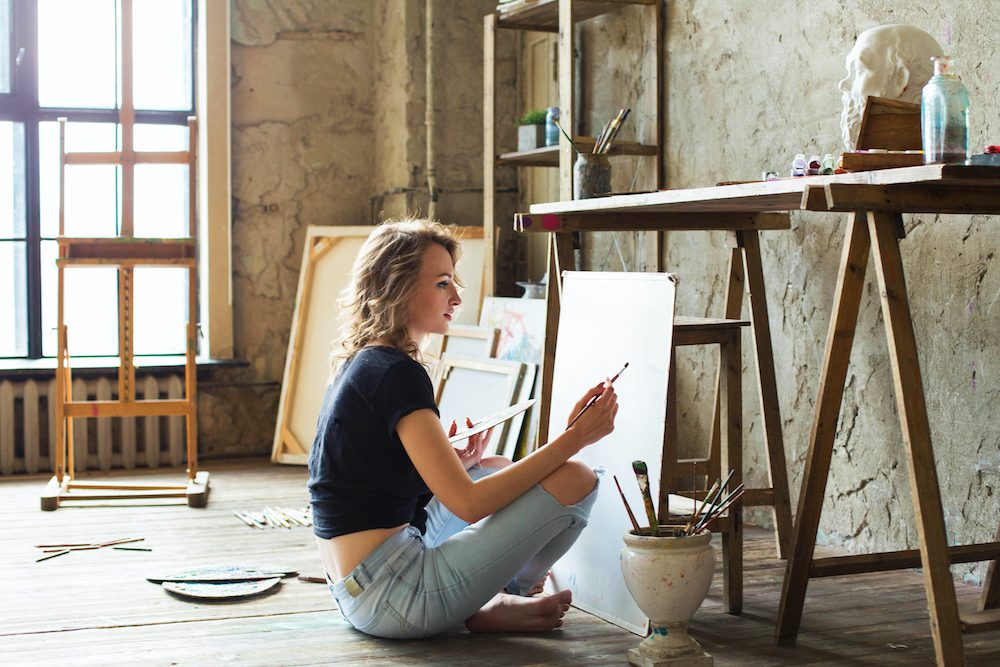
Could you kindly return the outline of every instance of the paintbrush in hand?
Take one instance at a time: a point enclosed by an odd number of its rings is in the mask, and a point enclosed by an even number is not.
[[[567,429],[573,426],[580,417],[600,398],[600,394],[591,398],[590,400],[570,422],[567,427]],[[630,365],[627,361],[622,369],[609,380],[609,384],[614,384],[614,383],[625,369]]]
[[[643,499],[650,524],[651,536],[658,537],[658,522],[649,487],[649,481],[646,463],[637,459],[632,464]]]

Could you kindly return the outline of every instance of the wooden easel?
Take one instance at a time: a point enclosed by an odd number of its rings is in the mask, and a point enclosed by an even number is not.
[[[197,470],[196,368],[197,330],[195,321],[197,312],[196,173],[197,124],[194,117],[188,117],[189,143],[187,151],[136,152],[133,147],[135,116],[132,93],[132,0],[122,0],[122,38],[123,42],[121,123],[123,148],[117,152],[65,152],[66,118],[60,118],[60,183],[58,281],[58,338],[56,382],[55,473],[41,496],[41,510],[56,510],[62,501],[102,501],[112,499],[187,498],[188,506],[203,507],[207,504],[209,473]],[[187,482],[175,485],[146,485],[75,481],[72,420],[78,417],[184,416],[186,421],[187,451]],[[185,397],[179,400],[135,399],[133,280],[135,266],[162,266],[185,267],[188,271],[188,321],[186,328]],[[69,266],[117,266],[118,272],[119,375],[117,400],[73,400],[67,328],[64,322],[65,271]],[[119,236],[107,238],[65,237],[65,189],[67,165],[120,165],[122,176],[122,225]],[[136,164],[187,164],[189,181],[188,237],[182,238],[138,238],[134,236],[134,168]]]
[[[741,504],[734,506],[733,513],[750,506],[767,506],[772,508],[775,525],[776,551],[784,559],[790,551],[792,523],[784,448],[758,231],[790,229],[788,214],[743,215],[732,213],[719,206],[719,213],[712,212],[714,206],[706,205],[706,211],[681,215],[629,210],[633,201],[640,205],[645,195],[622,195],[619,199],[631,202],[622,206],[616,197],[533,205],[531,214],[515,213],[515,230],[524,233],[544,233],[550,235],[546,336],[541,377],[539,443],[547,441],[549,416],[561,294],[561,274],[562,267],[573,267],[574,234],[580,232],[609,231],[725,231],[730,233],[731,249],[724,313],[725,322],[738,322],[745,299],[748,304],[762,418],[770,487],[748,490]],[[721,453],[719,424],[724,423],[722,416],[720,375],[715,397],[711,451]],[[664,450],[669,460],[670,434],[668,429]],[[695,330],[705,328],[702,322],[691,324]],[[739,602],[730,606],[738,611]],[[587,206],[585,212],[575,210]],[[535,215],[536,208],[544,210]]]

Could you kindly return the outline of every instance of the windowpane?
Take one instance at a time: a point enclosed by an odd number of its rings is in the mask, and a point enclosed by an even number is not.
[[[137,267],[134,272],[134,350],[136,355],[165,354],[184,354],[186,346],[187,296],[188,272],[187,268]]]
[[[133,148],[137,151],[188,151],[188,130],[187,126],[156,124],[135,124],[133,134]]]
[[[173,238],[188,236],[188,165],[172,164],[140,164],[135,166],[134,175],[134,236]]]
[[[44,107],[115,108],[118,96],[117,85],[117,59],[116,0],[38,0],[38,90],[39,104]]]
[[[120,227],[119,185],[120,168],[113,165],[67,165],[66,208],[66,234],[73,236],[114,236]],[[42,122],[39,127],[40,214],[42,238],[53,238],[58,235],[59,197],[59,133],[58,122]],[[118,145],[118,129],[114,123],[83,123],[69,122],[66,131],[66,152],[93,151],[115,151]]]
[[[192,21],[190,0],[147,0],[133,3],[133,99],[135,109],[187,110],[192,108]]]
[[[23,239],[26,233],[25,218],[24,127],[22,123],[0,122],[0,239]]]
[[[10,0],[0,0],[0,93],[11,93],[11,64],[12,34],[12,27],[11,4]]]
[[[69,352],[71,356],[114,356],[118,354],[117,268],[111,267],[72,266],[64,270],[64,316],[67,329]],[[43,350],[44,356],[55,356],[57,352],[57,270],[55,262],[58,252],[57,244],[53,241],[43,241],[41,250]]]
[[[27,352],[27,317],[26,300],[27,292],[25,250],[25,242],[0,241],[0,285],[5,286],[0,289],[0,357],[26,356]]]

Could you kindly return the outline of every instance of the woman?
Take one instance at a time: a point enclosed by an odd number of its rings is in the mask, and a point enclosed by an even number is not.
[[[576,405],[574,415],[593,397],[600,398],[571,428],[516,463],[497,457],[481,458],[491,433],[472,436],[463,451],[452,448],[443,430],[428,375],[417,359],[424,336],[445,333],[460,301],[454,267],[459,251],[457,239],[440,223],[411,220],[381,225],[362,246],[341,304],[346,313],[336,374],[325,395],[310,459],[310,489],[315,532],[331,589],[344,616],[356,629],[381,638],[427,637],[462,623],[473,632],[544,631],[559,627],[571,600],[570,590],[533,598],[551,565],[568,550],[586,524],[598,488],[594,471],[570,457],[612,431],[618,400],[608,381],[589,389]]]

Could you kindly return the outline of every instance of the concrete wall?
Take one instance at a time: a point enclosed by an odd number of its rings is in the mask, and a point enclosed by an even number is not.
[[[367,224],[386,214],[424,209],[424,4],[415,0],[233,0],[233,246],[236,351],[251,367],[220,374],[202,390],[202,446],[209,455],[266,453],[270,448],[305,228],[308,224]],[[1000,55],[990,45],[1000,21],[985,0],[916,5],[898,0],[780,2],[677,0],[667,4],[665,125],[668,183],[676,188],[758,177],[763,168],[787,169],[793,154],[839,151],[839,81],[845,56],[859,31],[886,22],[914,23],[935,35],[946,51],[961,58],[959,67],[972,97],[973,144],[996,143],[1000,109],[991,75],[1000,70]],[[989,539],[996,532],[996,490],[1000,484],[999,361],[994,338],[1000,316],[1000,272],[991,269],[997,234],[989,217],[908,216],[904,252],[950,539],[955,543]],[[873,267],[869,271],[820,538],[859,551],[917,546],[907,485],[905,454],[898,427]],[[793,501],[797,497],[810,430],[845,216],[795,213],[791,232],[765,232],[762,240]],[[477,225],[481,215],[481,16],[491,9],[491,0],[437,4],[435,59],[441,81],[435,89],[440,218]],[[588,107],[581,130],[600,124],[625,102],[636,108],[622,137],[649,128],[648,100],[651,69],[634,48],[651,34],[640,9],[626,9],[580,28],[581,98]],[[677,312],[692,315],[721,315],[726,247],[723,235],[676,234],[668,240],[662,263],[682,276]],[[707,415],[691,406],[709,402],[714,366],[703,354],[681,357],[682,429],[692,451],[707,432]],[[750,480],[763,483],[765,471],[755,393],[747,382],[745,416]],[[621,269],[611,236],[590,237],[583,261],[588,268]],[[620,234],[619,245],[629,270],[646,267],[647,237]],[[511,42],[500,51],[498,82],[514,90]],[[616,169],[616,189],[629,187],[636,169],[634,160]],[[507,127],[517,104],[503,97],[498,128]],[[956,575],[976,580],[985,570],[979,566],[957,566]],[[635,189],[651,187],[649,171],[640,171]],[[501,187],[514,186],[513,174],[501,171]]]
[[[424,3],[413,0],[232,0],[233,284],[235,356],[250,363],[247,368],[216,371],[200,387],[200,449],[205,457],[270,453],[306,229],[310,225],[367,225],[389,216],[426,212]],[[451,223],[481,225],[482,212],[482,16],[493,9],[491,1],[448,3],[437,0],[435,59],[438,72],[435,88],[436,156],[440,199],[437,217]],[[501,67],[510,81],[516,52],[510,47]],[[508,118],[513,114],[513,100],[501,106]]]
[[[757,179],[763,169],[787,170],[795,153],[840,152],[838,80],[844,76],[844,58],[861,30],[884,23],[912,23],[935,35],[945,52],[959,57],[959,70],[972,98],[972,146],[979,148],[998,139],[1000,107],[993,78],[1000,69],[1000,53],[992,46],[1000,21],[990,1],[913,3],[898,0],[775,2],[680,0],[667,3],[666,106],[668,182],[671,187],[705,186],[724,180]],[[903,249],[950,542],[965,543],[992,539],[997,529],[1000,476],[1000,360],[995,332],[1000,321],[1000,274],[993,256],[1000,237],[995,220],[984,216],[905,215],[907,234]],[[906,458],[897,418],[874,268],[870,263],[819,539],[860,552],[918,546],[908,487]],[[797,499],[810,431],[846,215],[794,213],[791,232],[764,232],[762,242],[784,430],[793,500]],[[602,63],[585,71],[582,84],[605,117],[644,86],[625,37],[644,29],[637,11],[631,10],[592,21],[581,30],[583,60]],[[679,273],[678,314],[721,316],[726,249],[723,235],[677,234],[668,239],[664,266]],[[708,415],[690,406],[711,397],[714,366],[696,354],[679,363],[679,378],[687,394],[681,427],[691,449],[707,435]],[[745,432],[749,443],[749,479],[762,484],[766,480],[756,393],[746,380]],[[592,240],[584,262],[595,266],[606,258],[607,237]],[[955,576],[979,582],[984,565],[954,566]],[[628,243],[622,242],[628,264],[633,263]]]

